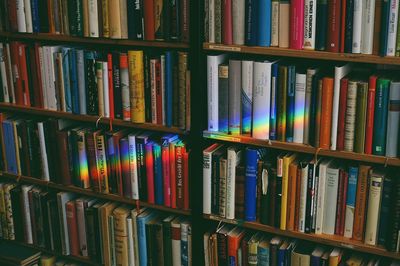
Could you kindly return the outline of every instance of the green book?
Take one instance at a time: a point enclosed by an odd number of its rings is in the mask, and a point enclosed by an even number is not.
[[[364,153],[365,141],[366,126],[367,108],[368,87],[368,83],[365,81],[360,81],[357,85],[357,92],[356,119],[355,124],[354,147],[354,152],[360,153]]]

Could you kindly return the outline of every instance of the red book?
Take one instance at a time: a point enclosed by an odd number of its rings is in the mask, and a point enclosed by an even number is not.
[[[157,116],[156,114],[157,120],[157,124],[162,125],[163,123],[163,93],[162,89],[161,70],[161,64],[160,60],[157,60],[156,63],[156,108]]]
[[[152,142],[148,142],[145,146],[145,159],[146,165],[147,185],[147,196],[148,202],[154,204],[155,202],[154,180],[154,167],[153,148],[153,144]]]
[[[169,149],[170,157],[169,155],[170,165],[170,176],[171,196],[171,208],[175,208],[177,207],[176,202],[176,161],[176,145],[175,143],[171,143]]]
[[[245,234],[245,232],[243,228],[237,227],[236,228],[229,232],[228,234],[228,238],[227,242],[228,246],[228,261],[233,261],[238,262],[238,251],[241,241]]]
[[[327,39],[327,43],[326,47],[328,52],[339,52],[340,40],[340,36],[341,6],[341,0],[331,0],[333,1],[328,1],[328,26]]]
[[[16,1],[14,0],[8,0],[8,16],[10,28],[11,32],[18,32],[17,16]]]
[[[347,193],[348,183],[348,172],[344,170],[343,171],[343,191],[343,195],[341,205],[341,215],[340,220],[339,235],[343,236],[344,234],[345,222],[346,214],[345,216],[346,210]]]
[[[171,189],[170,160],[170,153],[169,144],[164,145],[162,147],[162,161],[163,181],[164,205],[167,207],[171,207]]]
[[[18,47],[19,67],[22,86],[23,100],[23,104],[27,106],[31,106],[30,99],[29,82],[27,69],[26,54],[27,45],[25,44],[19,44]]]
[[[346,5],[346,1],[348,0],[342,0],[341,5],[341,17],[340,34],[340,45],[339,49],[340,53],[344,53],[345,43],[345,39],[346,23],[346,10],[347,12]]]
[[[347,98],[348,82],[348,78],[343,78],[341,79],[340,90],[339,107],[338,122],[337,145],[337,150],[342,151],[340,150],[344,150],[344,146],[345,126],[345,122],[346,110],[347,104],[346,106]]]
[[[224,0],[222,5],[222,20],[223,26],[222,30],[223,34],[223,43],[227,45],[229,45],[233,44],[233,39],[232,10],[232,0]]]
[[[109,102],[110,114],[110,118],[114,119],[115,118],[114,109],[114,97],[113,78],[113,70],[112,55],[110,52],[107,56],[108,77],[109,91]]]
[[[39,45],[35,43],[35,46],[30,46],[30,53],[29,51],[30,57],[30,64],[34,66],[36,66],[31,68],[32,74],[32,81],[34,102],[32,103],[31,103],[34,107],[43,108],[43,99],[41,77],[40,70],[39,55],[38,51]]]
[[[184,166],[183,159],[183,155],[185,152],[185,147],[181,145],[177,145],[176,148],[176,194],[177,208],[182,209],[184,208],[184,197],[183,184]]]
[[[69,239],[70,249],[71,255],[77,256],[81,255],[79,253],[79,246],[80,248],[79,241],[78,229],[76,215],[76,210],[74,201],[70,201],[66,203],[66,211],[67,223]]]
[[[336,213],[335,230],[335,234],[338,235],[339,235],[340,228],[341,224],[341,217],[344,215],[343,212],[342,208],[343,194],[345,194],[343,190],[344,180],[344,171],[345,170],[341,169],[339,171],[339,177],[337,201]]]
[[[23,105],[24,101],[24,97],[23,93],[22,82],[20,73],[19,62],[19,43],[17,42],[11,42],[10,44],[10,48],[11,60],[13,76],[15,79],[14,89],[15,91],[16,104],[21,105]]]
[[[183,154],[183,197],[184,203],[183,208],[187,210],[189,209],[189,152],[185,150],[185,151]]]
[[[144,7],[144,32],[145,40],[155,40],[155,25],[154,6],[154,1],[152,0],[145,0],[147,1],[143,1]]]
[[[373,138],[374,122],[374,118],[375,100],[376,88],[377,76],[370,76],[369,81],[368,101],[367,106],[367,122],[366,126],[365,147],[365,153],[368,154],[372,154],[372,144]]]
[[[290,2],[290,8],[290,48],[293,49],[299,49],[299,50],[303,49],[304,33],[304,0],[295,0]]]

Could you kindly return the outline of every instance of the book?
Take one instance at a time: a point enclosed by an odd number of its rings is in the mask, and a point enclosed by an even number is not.
[[[345,214],[344,235],[344,236],[348,238],[351,238],[353,234],[353,225],[354,221],[356,196],[357,187],[358,173],[358,168],[353,166],[349,168],[348,180],[347,191],[346,203]]]
[[[317,8],[317,1],[313,0],[305,0],[304,7],[304,32],[303,49],[312,50],[316,49],[315,48],[316,32],[316,20],[317,16],[316,12]]]
[[[245,177],[246,178],[245,185],[245,191],[244,195],[245,197],[244,202],[245,200],[245,221],[256,221],[256,201],[257,179],[256,181],[257,175],[257,167],[258,161],[260,157],[259,151],[255,149],[247,148],[245,152],[245,160],[246,164]]]
[[[386,155],[386,136],[388,111],[389,99],[390,80],[386,79],[379,78],[377,82],[377,87],[375,103],[374,123],[373,142],[372,153],[375,155]]]
[[[242,78],[241,101],[242,110],[241,115],[241,135],[251,135],[251,128],[253,121],[252,122],[253,100],[253,91],[254,79],[253,81],[254,61],[242,61]]]
[[[331,130],[333,131],[334,126],[332,122],[333,122],[333,108],[334,86],[334,82],[333,78],[325,77],[323,79],[323,83],[322,87],[323,87],[322,99],[321,120],[321,127],[319,135],[320,135],[319,140],[319,147],[324,149],[328,149],[332,146],[331,139]]]
[[[300,73],[296,73],[296,83],[295,102],[294,127],[293,138],[293,142],[296,143],[303,143],[304,135],[305,127],[306,129],[305,122],[305,115],[306,93],[306,74]]]
[[[399,82],[392,80],[390,86],[389,103],[387,120],[388,122],[387,126],[386,145],[386,157],[396,157],[398,154],[398,135],[399,130],[398,126],[400,118],[400,113],[396,108],[396,104],[400,97],[400,89]]]
[[[228,93],[229,97],[228,104],[228,122],[229,132],[234,135],[240,134],[241,130],[241,88],[242,84],[241,65],[241,61],[237,60],[229,60],[229,82],[228,86],[229,90]]]
[[[357,186],[356,201],[355,205],[354,214],[353,234],[352,238],[358,240],[363,240],[364,234],[363,236],[365,222],[365,218],[367,198],[368,180],[370,174],[371,166],[360,165],[359,170]]]
[[[290,37],[289,43],[289,47],[292,49],[303,49],[304,35],[304,23],[305,5],[304,0],[300,0],[302,1],[296,1],[290,4],[290,20],[289,24],[290,32],[289,39]]]
[[[278,44],[280,48],[288,48],[290,43],[289,39],[290,33],[289,29],[290,23],[289,17],[290,11],[290,2],[288,1],[279,1],[279,34],[278,32],[279,39]]]
[[[335,232],[335,227],[337,204],[337,200],[339,180],[339,168],[335,165],[330,165],[326,171],[326,177],[325,200],[325,206],[331,206],[328,208],[324,208],[324,214],[323,221],[322,230],[324,234],[333,235]]]

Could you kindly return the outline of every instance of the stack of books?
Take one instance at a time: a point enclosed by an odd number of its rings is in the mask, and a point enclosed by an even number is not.
[[[398,24],[399,3],[395,0],[382,1],[378,0],[365,1],[359,0],[342,0],[328,1],[306,0],[293,1],[283,0],[268,0],[246,1],[235,0],[229,1],[205,0],[205,42],[229,45],[242,45],[325,51],[339,53],[378,54],[385,56],[400,56],[400,42]]]
[[[0,55],[1,87],[0,100],[4,102],[53,110],[121,119],[138,123],[146,122],[172,127],[189,128],[190,103],[190,73],[188,69],[188,60],[186,52],[169,51],[156,53],[146,52],[139,50],[125,52],[111,51],[99,51],[63,46],[31,45],[20,42],[0,43]]]
[[[189,28],[190,8],[188,0],[170,1],[150,0],[142,1],[112,0],[101,1],[93,0],[49,1],[32,0],[22,1],[16,1],[2,0],[0,4],[1,15],[0,28],[5,31],[29,33],[43,33],[60,34],[84,37],[142,40],[177,41],[189,42]]]
[[[11,183],[1,183],[1,191],[0,198],[6,208],[1,210],[1,238],[11,240],[15,240],[68,255],[88,257],[92,261],[107,265],[158,265],[159,261],[172,262],[190,266],[192,245],[191,234],[191,223],[184,217],[170,215],[144,208],[136,209],[131,206],[121,205],[92,198],[83,197],[67,192],[58,193],[30,185],[18,185]]]
[[[264,140],[274,140],[312,145],[317,148],[361,153],[392,157],[399,157],[399,131],[400,113],[396,103],[400,100],[400,83],[394,70],[380,71],[350,64],[319,64],[315,66],[311,63],[280,60],[275,61],[229,60],[226,55],[208,55],[208,130],[228,133],[234,135],[243,135]]]
[[[23,117],[9,117],[5,114],[0,114],[1,127],[0,132],[2,151],[2,158],[3,170],[11,174],[30,176],[65,185],[73,185],[83,188],[92,189],[97,192],[115,194],[129,198],[174,208],[189,209],[189,162],[190,148],[176,135],[162,135],[144,131],[112,130],[96,129],[75,124],[70,121],[53,119],[45,120],[36,120]]]
[[[290,152],[276,153],[262,149],[249,148],[244,149],[239,147],[214,144],[203,151],[203,213],[217,215],[223,218],[232,219],[240,219],[253,222],[257,221],[263,224],[286,230],[309,233],[341,236],[373,245],[385,246],[389,251],[398,251],[399,226],[394,222],[400,219],[399,214],[400,198],[399,194],[400,184],[393,169],[383,169],[363,164],[349,163],[343,161],[324,158],[317,159],[312,157]]]
[[[226,224],[223,224],[216,229],[213,229],[205,233],[203,239],[204,243],[205,265],[225,265],[233,263],[236,265],[308,265],[312,266],[327,265],[331,266],[346,265],[388,265],[393,266],[398,265],[396,261],[359,253],[352,252],[339,248],[334,248],[321,245],[298,241],[298,240],[265,234],[244,229],[239,227]]]
[[[8,266],[31,266],[38,265],[39,260],[41,257],[41,252],[36,250],[33,248],[21,246],[14,243],[7,242],[3,241],[0,241],[0,261],[1,265]],[[0,230],[2,234],[2,232],[4,231]]]

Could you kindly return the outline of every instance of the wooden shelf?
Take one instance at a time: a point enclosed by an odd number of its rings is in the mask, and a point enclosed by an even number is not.
[[[130,121],[126,121],[119,119],[112,119],[101,117],[88,115],[81,115],[70,113],[58,111],[49,110],[33,107],[29,107],[12,104],[4,103],[0,103],[0,110],[5,111],[15,112],[27,114],[32,115],[37,115],[58,118],[90,123],[97,123],[106,125],[110,125],[110,122],[114,126],[127,127],[146,130],[162,132],[169,133],[173,133],[183,135],[189,132],[176,127],[168,127],[160,125],[149,123],[134,123]]]
[[[285,48],[271,47],[244,46],[240,45],[228,45],[220,44],[204,43],[203,46],[204,49],[210,51],[219,51],[240,53],[247,54],[267,55],[276,56],[280,56],[298,58],[316,59],[321,60],[338,61],[357,62],[362,63],[381,64],[396,65],[400,65],[400,57],[389,56],[385,57],[377,55],[354,54],[348,53],[335,53],[322,51],[304,50],[297,50]]]
[[[42,253],[42,255],[45,254],[52,255],[58,258],[63,259],[70,260],[79,263],[84,263],[84,265],[102,265],[101,263],[95,262],[86,257],[81,256],[65,255],[55,251],[52,251],[48,249],[25,243],[13,240],[9,240],[1,239],[0,241],[3,241],[16,244],[27,247],[32,248]]]
[[[270,226],[261,224],[256,222],[246,222],[238,220],[234,220],[226,219],[213,215],[203,215],[204,219],[233,224],[246,228],[265,232],[281,236],[299,239],[321,244],[343,248],[355,251],[367,253],[390,258],[396,259],[400,259],[400,253],[390,252],[379,246],[375,246],[367,245],[361,242],[345,238],[341,236],[320,235],[312,234],[307,234],[299,232],[283,230]]]
[[[169,48],[176,49],[189,49],[189,44],[181,42],[150,41],[140,40],[115,39],[101,38],[77,37],[73,36],[57,34],[41,33],[20,33],[0,32],[0,37],[18,40],[27,41],[43,41],[58,42],[62,42],[70,44],[85,44],[115,46],[121,46],[130,47],[134,46],[141,47]]]
[[[191,210],[176,209],[160,205],[152,204],[147,202],[135,200],[123,197],[118,195],[112,194],[105,194],[96,192],[89,189],[85,189],[78,187],[70,185],[64,185],[42,180],[37,178],[25,176],[20,176],[12,174],[6,173],[0,173],[1,176],[6,178],[11,179],[17,182],[27,183],[54,189],[60,191],[66,191],[101,199],[118,202],[129,205],[134,206],[146,207],[166,212],[178,214],[187,216],[191,215]]]
[[[370,163],[380,164],[390,166],[400,166],[400,159],[381,156],[342,151],[334,151],[325,149],[321,149],[317,148],[307,145],[302,144],[281,142],[277,141],[263,140],[255,139],[255,138],[237,135],[231,135],[223,133],[217,132],[203,131],[203,137],[205,138],[243,144],[251,145],[255,146],[282,150],[302,153],[311,154],[318,156],[324,156],[343,159],[352,160]]]

